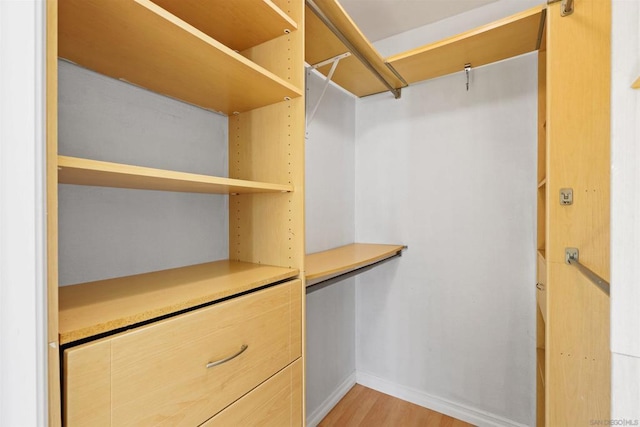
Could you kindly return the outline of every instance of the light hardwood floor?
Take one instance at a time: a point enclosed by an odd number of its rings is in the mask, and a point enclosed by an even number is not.
[[[428,427],[464,427],[473,425],[439,413],[356,384],[320,423],[318,427],[354,427],[358,426],[375,427],[381,426],[396,427],[409,427],[413,426]]]

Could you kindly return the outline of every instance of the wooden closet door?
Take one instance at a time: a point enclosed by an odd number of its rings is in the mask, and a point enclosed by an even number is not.
[[[610,419],[610,316],[609,297],[590,282],[575,267],[565,263],[565,247],[579,248],[580,262],[606,280],[610,277],[610,85],[611,0],[574,0],[574,14],[562,17],[560,2],[549,5],[547,17],[547,160],[547,275],[546,370],[546,426],[589,425],[593,421]],[[573,205],[560,205],[561,188],[573,188]]]

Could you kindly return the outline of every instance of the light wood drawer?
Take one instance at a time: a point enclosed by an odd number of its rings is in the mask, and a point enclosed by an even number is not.
[[[64,352],[65,418],[67,425],[184,425],[193,426],[202,423],[296,359],[301,356],[301,282],[296,280],[142,327],[110,338],[69,349]],[[242,345],[249,346],[242,354],[226,362],[210,368],[206,367],[209,362],[217,361],[238,353]]]
[[[302,360],[298,359],[290,365],[211,419],[204,423],[202,427],[221,427],[258,425],[264,427],[302,426]]]

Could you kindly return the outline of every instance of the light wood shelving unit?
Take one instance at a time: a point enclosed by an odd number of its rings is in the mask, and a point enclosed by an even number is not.
[[[354,244],[304,256],[304,60],[313,65],[349,51],[301,0],[241,0],[217,5],[222,12],[210,13],[213,1],[127,0],[49,0],[47,7],[47,173],[48,237],[49,425],[61,425],[61,412],[59,347],[210,303],[285,280],[300,278],[302,287],[358,270],[402,253],[403,245]],[[584,247],[580,260],[606,279],[609,275],[609,108],[610,55],[607,35],[610,30],[610,2],[579,2],[572,16],[560,17],[560,3],[540,6],[438,42],[383,59],[335,0],[316,1],[322,10],[393,88],[463,70],[465,63],[477,67],[539,49],[537,216],[537,367],[538,425],[565,425],[610,417],[609,301],[563,260],[565,246]],[[220,261],[58,288],[58,182],[85,185],[235,195],[229,199],[229,259]],[[229,177],[217,177],[62,156],[57,149],[57,57],[114,78],[229,116]],[[354,55],[341,61],[332,80],[359,97],[387,91],[387,87]],[[560,188],[574,187],[575,205],[561,207],[556,199]],[[300,396],[294,399],[304,403],[304,379],[302,375]],[[304,331],[304,302],[299,306]],[[329,65],[318,70],[326,75]],[[632,86],[640,88],[640,78]]]
[[[354,243],[325,251],[308,254],[305,261],[306,269],[305,275],[306,279],[306,286],[310,286],[321,282],[374,264],[399,255],[406,247],[402,245]]]
[[[546,10],[546,6],[542,5],[446,39],[386,58],[387,62],[400,73],[409,84],[457,72],[463,71],[465,64],[469,63],[473,67],[477,67],[537,50],[540,46],[542,27],[544,23]]]
[[[304,4],[302,0],[244,0],[235,2],[144,0],[49,0],[47,20],[47,107],[48,233],[49,339],[51,348],[49,366],[49,421],[52,426],[61,425],[60,345],[69,346],[126,329],[295,278],[304,289],[304,160]],[[120,188],[203,193],[229,195],[229,259],[58,288],[58,258],[57,183]],[[229,177],[218,177],[65,156],[57,151],[57,65],[58,57],[97,72],[194,105],[229,115]],[[304,385],[294,397],[304,418]],[[297,309],[304,320],[304,299]]]
[[[406,86],[386,65],[384,59],[362,33],[337,1],[333,0],[317,0],[316,4],[338,29],[384,78],[391,86],[397,89]],[[307,6],[305,12],[306,18],[305,59],[308,64],[313,65],[342,54],[349,52],[349,48],[320,20],[311,9]],[[341,60],[332,79],[335,83],[357,96],[361,97],[387,91],[388,89],[355,55]],[[327,65],[317,69],[326,76],[332,65]]]
[[[636,89],[640,89],[640,78],[639,76],[632,85],[632,88]]]

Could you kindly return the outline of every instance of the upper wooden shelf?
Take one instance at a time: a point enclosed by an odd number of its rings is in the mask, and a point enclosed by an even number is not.
[[[366,38],[337,1],[333,0],[315,0],[317,5],[336,27],[349,41],[371,64],[384,78],[395,89],[406,86],[386,65],[382,57]],[[321,21],[307,5],[305,9],[305,60],[308,64],[313,65],[334,57],[349,51],[348,47]],[[361,97],[387,91],[387,87],[355,56],[351,55],[350,57],[340,60],[332,79],[335,83],[357,96]],[[331,64],[317,69],[326,76],[330,72]]]
[[[301,97],[302,91],[274,74],[257,65],[216,40],[148,0],[59,0],[59,56],[70,61],[105,75],[127,81],[158,93],[209,109],[225,113],[242,112],[282,101],[287,98]]]
[[[109,332],[225,298],[266,285],[294,277],[298,274],[298,270],[236,261],[223,260],[214,262],[154,272],[63,287],[59,287],[59,325],[60,343],[65,344],[100,334]]]
[[[637,80],[636,78],[636,81],[632,84],[632,88],[636,89],[640,89],[640,78],[639,76]]]
[[[402,245],[376,244],[372,244],[354,243],[329,250],[306,255],[305,260],[305,268],[306,286],[310,286],[332,278],[375,263],[400,254],[406,247]]]
[[[159,6],[230,48],[239,52],[285,34],[285,31],[293,31],[298,29],[296,22],[269,0],[234,0],[230,1],[210,0],[151,0]]]
[[[537,50],[542,39],[546,9],[544,4],[531,9],[440,41],[387,58],[387,62],[395,68],[409,84],[457,72],[463,71],[466,63],[473,67],[477,67]]]
[[[273,184],[187,173],[93,160],[63,156],[58,156],[58,183],[81,185],[137,189],[216,194],[283,192],[293,192],[293,185]]]

